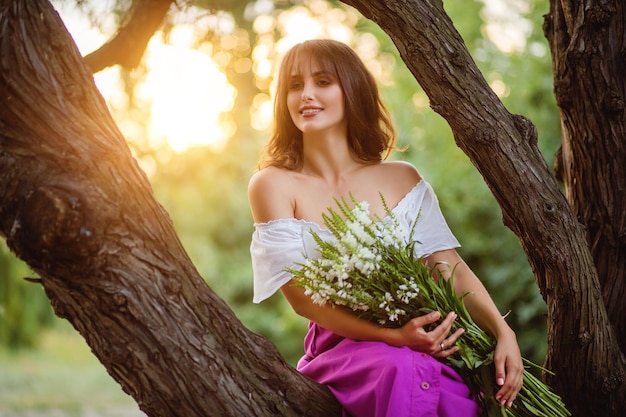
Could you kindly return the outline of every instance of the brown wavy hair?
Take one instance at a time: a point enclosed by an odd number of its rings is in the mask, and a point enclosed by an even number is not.
[[[355,52],[347,45],[338,41],[326,40],[310,40],[296,45],[285,54],[279,70],[278,82],[274,105],[274,122],[272,135],[265,148],[265,157],[259,164],[259,168],[273,166],[293,170],[301,169],[303,157],[302,133],[295,125],[291,118],[287,105],[288,81],[295,67],[314,63],[322,70],[334,74],[343,92],[346,118],[349,149],[355,158],[364,162],[376,162],[388,157],[394,147],[396,140],[395,132],[390,115],[381,100],[375,79]]]

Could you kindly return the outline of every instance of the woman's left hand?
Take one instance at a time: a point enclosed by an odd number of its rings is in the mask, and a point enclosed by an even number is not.
[[[502,405],[511,406],[522,386],[523,380],[523,364],[519,348],[515,334],[511,329],[497,338],[497,342],[494,359],[496,383],[501,387],[495,395],[496,400]]]

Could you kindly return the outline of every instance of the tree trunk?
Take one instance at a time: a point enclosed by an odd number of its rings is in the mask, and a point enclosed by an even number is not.
[[[149,416],[303,416],[340,415],[340,408],[326,387],[314,383],[288,366],[268,341],[244,328],[226,304],[209,289],[187,256],[164,209],[155,201],[148,180],[132,157],[74,44],[50,4],[42,0],[1,0],[0,13],[0,231],[11,249],[37,273],[57,315],[66,318],[81,334],[110,374]]]
[[[588,8],[581,2],[553,2],[544,27],[551,46],[557,103],[560,107],[563,132],[560,170],[569,202],[580,222],[586,226],[587,238],[598,272],[604,300],[622,351],[626,353],[626,305],[623,298],[626,293],[626,141],[626,98],[626,6],[623,1],[600,2]],[[619,381],[606,381],[613,384]]]
[[[349,4],[380,25],[396,44],[404,61],[431,100],[431,107],[445,118],[451,126],[457,144],[469,157],[480,172],[502,208],[504,223],[519,237],[533,270],[541,292],[547,304],[549,329],[547,366],[557,375],[546,375],[547,381],[562,397],[575,416],[622,416],[626,395],[626,361],[620,349],[603,301],[599,280],[583,227],[572,210],[536,146],[537,134],[531,122],[521,116],[508,113],[482,76],[445,12],[441,1],[393,1],[347,0]],[[615,183],[615,178],[600,178],[597,185],[619,202],[615,207],[621,207],[621,222],[613,225],[624,234],[624,199],[623,186],[607,192],[608,184]],[[617,184],[623,184],[623,152],[615,161],[615,165],[622,165],[622,175]],[[623,140],[623,130],[616,130],[612,141]],[[609,216],[597,219],[601,228],[610,220]],[[621,30],[618,40],[623,41],[623,26],[615,25]],[[586,86],[588,94],[597,91]],[[586,95],[573,95],[578,100]],[[616,296],[623,299],[623,291]]]

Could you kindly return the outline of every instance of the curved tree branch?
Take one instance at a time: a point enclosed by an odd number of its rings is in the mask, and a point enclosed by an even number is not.
[[[109,66],[118,65],[128,69],[135,68],[140,62],[149,41],[162,24],[171,5],[176,0],[141,0],[136,2],[127,21],[118,31],[115,36],[95,51],[90,53],[83,58],[94,74]]]

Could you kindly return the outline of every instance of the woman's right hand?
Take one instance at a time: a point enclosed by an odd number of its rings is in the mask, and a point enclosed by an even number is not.
[[[453,333],[451,333],[453,323],[457,316],[455,312],[450,312],[440,324],[430,331],[425,330],[429,325],[435,323],[440,317],[440,313],[435,311],[425,315],[414,318],[400,328],[395,330],[394,340],[391,344],[398,346],[407,346],[414,350],[426,353],[439,358],[444,358],[457,352],[459,348],[454,345],[456,341],[463,333],[465,329],[458,329]]]

